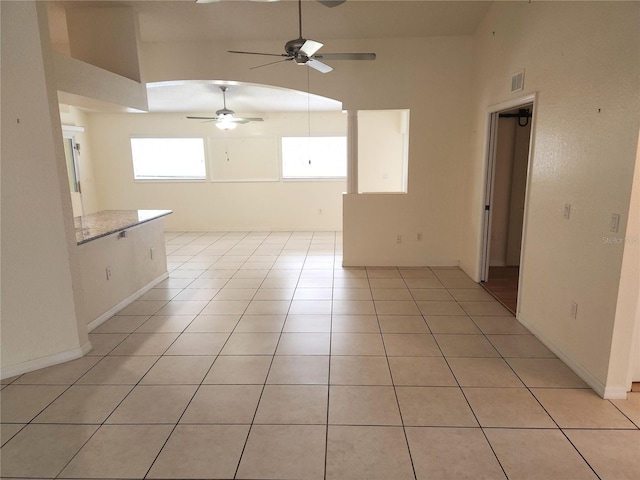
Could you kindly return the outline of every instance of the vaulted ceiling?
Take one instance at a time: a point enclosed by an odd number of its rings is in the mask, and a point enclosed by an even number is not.
[[[81,7],[130,6],[138,13],[141,41],[153,43],[211,41],[217,42],[266,41],[286,41],[298,37],[298,21],[297,2],[290,0],[271,1],[221,0],[210,3],[197,3],[193,0],[160,1],[156,0],[132,1],[70,1],[48,2],[52,43],[59,45],[67,44],[65,9]],[[314,0],[302,0],[303,37],[324,41],[335,39],[408,38],[408,49],[411,37],[462,35],[473,34],[478,24],[486,13],[491,3],[486,1],[374,0],[350,0],[331,9]],[[182,85],[155,86],[149,89],[149,111],[167,112],[176,111],[214,111],[220,107],[222,97],[213,83],[193,82]],[[271,111],[275,109],[306,110],[309,106],[307,97],[291,96],[285,92],[274,90],[269,94],[264,90],[255,89],[250,85],[238,85],[229,90],[229,100],[234,109],[244,112],[244,104],[252,106],[251,111]],[[315,98],[311,109],[326,110],[339,109],[339,103],[323,102]]]
[[[159,1],[155,0],[137,1],[73,1],[51,2],[52,16],[52,36],[54,43],[65,43],[66,37],[63,9],[90,5],[94,6],[123,5],[132,6],[138,13],[142,42],[163,42],[217,40],[287,40],[298,35],[298,19],[296,2],[291,0],[273,1],[222,0],[207,4],[199,4],[192,0]],[[472,34],[491,3],[486,1],[376,0],[350,0],[336,7],[329,8],[313,0],[303,0],[303,28],[306,37],[327,39],[402,38],[442,35],[459,35]]]

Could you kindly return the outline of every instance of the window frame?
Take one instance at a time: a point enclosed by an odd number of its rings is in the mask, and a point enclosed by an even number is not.
[[[313,135],[301,134],[296,134],[280,135],[279,148],[280,152],[280,176],[282,182],[299,182],[346,181],[348,172],[348,144],[347,146],[348,136],[344,133],[318,133]],[[343,138],[345,142],[344,175],[338,176],[286,176],[284,171],[285,165],[283,142],[285,138],[307,138],[311,139],[316,138]]]
[[[209,152],[209,140],[207,136],[199,135],[130,135],[129,140],[129,144],[131,159],[132,174],[134,182],[149,183],[197,183],[208,182],[210,179]],[[204,173],[204,177],[174,177],[136,178],[134,153],[133,150],[133,141],[137,139],[198,139],[202,141],[202,146]]]

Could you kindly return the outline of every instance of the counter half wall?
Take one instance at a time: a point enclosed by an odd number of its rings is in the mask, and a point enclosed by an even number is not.
[[[168,277],[164,233],[164,217],[172,213],[170,210],[109,210],[75,218],[84,300],[84,308],[83,315],[89,331],[91,331]],[[143,316],[147,312],[139,312]]]

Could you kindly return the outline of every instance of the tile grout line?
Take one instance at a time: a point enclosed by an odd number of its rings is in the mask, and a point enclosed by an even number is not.
[[[117,405],[113,409],[109,415],[100,423],[94,433],[90,437],[69,460],[56,476],[57,479],[64,470],[77,456],[87,444],[97,433],[104,425],[105,427],[107,421],[129,396],[134,389],[139,386],[141,381],[158,362],[177,340],[181,334],[179,334],[156,360],[146,371],[135,384],[122,384],[132,387],[129,391]],[[187,405],[180,416],[180,417],[167,437],[158,453],[152,462],[144,477],[148,474],[160,453],[168,441],[169,438],[177,426],[184,413],[199,389],[199,386],[195,391]],[[106,358],[121,344],[134,334],[136,330],[127,334],[127,336],[112,349],[108,353],[103,356],[103,359],[96,363],[96,365],[102,362]],[[79,378],[84,377],[87,373],[95,367],[95,365],[84,374]],[[139,355],[123,355],[123,357],[134,357]],[[159,312],[157,312],[149,317],[149,319],[154,317]],[[135,424],[139,426],[144,424]],[[111,357],[119,357],[115,355]]]
[[[324,471],[323,476],[324,480],[327,480],[328,455],[329,443],[329,421],[330,403],[331,381],[331,370],[332,350],[333,328],[333,307],[335,283],[335,236],[334,238],[334,251],[332,267],[331,307],[329,329],[329,351],[328,360],[327,383],[327,403],[326,401],[327,409],[326,414],[325,437]]]
[[[451,374],[455,380],[459,390],[463,397],[477,424],[486,442],[494,456],[494,457],[507,480],[509,478],[505,469],[487,435],[469,401],[462,387],[451,366],[447,357],[444,353],[437,339],[434,334],[434,340],[444,359]],[[445,288],[454,299],[457,305],[458,300],[452,295],[448,287],[444,286]],[[434,271],[430,269],[439,280],[440,279]]]
[[[257,414],[267,383],[268,379],[276,354],[286,323],[293,299],[290,300],[287,313],[279,334],[269,365],[255,409],[247,433],[242,449],[239,456],[233,478],[237,478],[239,471],[253,428]],[[296,285],[298,284],[304,267],[304,263],[300,273]],[[273,269],[273,265],[269,270],[270,273]],[[278,257],[280,256],[283,249],[282,248]],[[290,234],[289,239],[292,238]],[[262,283],[264,283],[264,278]]]
[[[475,321],[471,315],[463,308],[465,313],[477,327],[487,342],[495,349],[499,356],[517,378],[522,383],[523,387],[513,387],[516,388],[526,388],[531,395],[556,426],[557,428],[568,441],[596,476],[598,479],[599,477],[593,468],[582,454],[569,439],[563,430],[543,405],[513,368],[502,354],[489,339],[485,333]],[[446,356],[443,354],[444,358],[459,386],[461,392],[464,397],[480,428],[495,457],[507,478],[508,476],[494,448],[486,434],[485,429],[497,429],[502,427],[484,427],[480,422],[468,399],[464,390],[458,381],[450,366]],[[519,430],[532,429],[527,427],[511,427],[512,429]],[[500,387],[484,387],[487,388],[502,388]],[[543,430],[543,428],[536,428],[536,430]],[[449,287],[445,287],[449,291]],[[459,301],[456,298],[456,303]]]
[[[194,392],[182,411],[178,419],[173,426],[167,437],[164,441],[161,447],[150,464],[143,478],[146,478],[153,467],[159,456],[165,447],[180,422],[186,411],[192,402],[200,388],[204,379],[212,367],[211,365],[200,383],[196,388]],[[101,426],[102,426],[115,411],[124,401],[131,393],[138,385],[139,387],[141,381],[166,353],[188,327],[187,325],[180,333],[176,338],[165,350],[158,358],[154,363],[140,379],[137,384],[135,384],[131,390],[120,403],[111,413],[105,420]],[[189,324],[193,323],[199,314],[194,317],[194,318]],[[188,287],[185,287],[181,290],[183,291]],[[219,354],[214,357],[218,358]],[[151,318],[157,314],[156,312]],[[75,454],[77,455],[81,449]],[[228,341],[228,337],[225,343]],[[215,358],[213,363],[211,364],[215,363]],[[203,250],[207,248],[205,247]]]
[[[417,474],[410,445],[408,438],[406,427],[403,416],[393,375],[382,329],[375,302],[373,300],[374,309],[382,343],[385,355],[385,358],[395,398],[404,438],[413,474],[414,480],[417,480]],[[367,272],[367,278],[373,299],[373,295],[368,270]],[[404,278],[397,267],[396,270],[401,277],[405,285],[408,287]]]
[[[628,419],[635,428],[631,429],[619,428],[609,428],[605,429],[599,428],[570,428],[564,429],[560,427],[556,421],[543,406],[531,389],[541,389],[546,387],[529,387],[516,372],[514,368],[507,360],[509,358],[518,358],[516,357],[504,357],[500,351],[498,351],[499,357],[508,365],[509,369],[521,382],[543,411],[549,416],[556,426],[556,428],[550,427],[541,428],[533,427],[506,427],[492,426],[482,427],[460,383],[455,375],[447,358],[442,351],[442,349],[426,320],[425,315],[420,312],[420,316],[427,326],[445,362],[459,389],[463,395],[467,404],[478,424],[478,427],[454,427],[457,428],[480,428],[495,457],[506,476],[506,473],[489,440],[485,431],[489,431],[498,429],[525,430],[560,430],[564,436],[583,459],[597,477],[598,475],[578,449],[568,437],[565,431],[578,430],[594,430],[635,431],[639,427],[623,412],[613,402],[609,401],[624,417]],[[59,478],[62,473],[75,458],[85,447],[108,420],[114,413],[138,386],[157,386],[163,384],[148,384],[142,385],[142,381],[157,364],[161,358],[171,356],[165,354],[177,340],[195,320],[203,313],[201,309],[199,314],[195,315],[193,319],[177,334],[179,334],[148,368],[142,375],[137,383],[125,386],[130,387],[128,392],[111,411],[99,425],[95,424],[88,424],[64,423],[67,425],[74,425],[97,426],[96,429],[62,468],[55,478]],[[331,299],[331,308],[329,326],[329,360],[327,384],[327,407],[325,443],[324,474],[324,478],[327,479],[328,450],[329,436],[329,424],[331,380],[331,370],[333,329],[333,303],[335,300],[335,287],[336,275],[339,268],[336,264],[336,247],[337,239],[334,233],[333,244],[332,284]],[[232,329],[210,365],[197,386],[193,394],[180,415],[179,419],[175,423],[171,422],[165,423],[157,423],[153,425],[173,425],[172,429],[149,467],[145,476],[149,474],[153,466],[165,448],[167,444],[192,402],[200,388],[204,385],[205,380],[220,357],[223,349],[236,329],[239,323],[246,314],[247,308],[255,299],[260,287],[258,287],[252,297],[244,311],[234,325]],[[84,386],[77,383],[98,365],[102,363],[109,356],[116,358],[122,356],[118,355],[109,355],[115,350],[127,339],[136,334],[144,333],[138,331],[146,322],[158,316],[159,310],[147,318],[141,325],[137,327],[131,332],[127,332],[123,339],[107,352],[98,359],[96,363],[78,377],[73,383],[69,384],[63,391],[38,413],[17,432],[13,434],[12,438],[24,430],[24,428],[30,425],[41,425],[34,421],[39,416],[63,395],[75,386]],[[375,301],[372,295],[372,301],[380,335],[382,340],[387,366],[391,380],[391,385],[394,389],[395,398],[402,425],[406,443],[414,472],[414,477],[417,476],[414,465],[407,434],[407,429],[404,423],[399,401],[397,389],[390,364],[390,359],[387,353],[386,346],[380,320],[381,315],[378,315]],[[262,385],[262,390],[255,409],[251,423],[247,432],[244,445],[236,466],[236,473],[233,477],[237,476],[242,458],[253,426],[262,397],[267,385],[267,380],[275,359],[275,350],[274,350],[268,370]],[[256,246],[252,243],[247,243],[247,248],[254,247],[251,254],[242,262],[243,266],[250,262],[252,256],[257,256],[259,248],[267,244],[268,235]],[[243,237],[239,240],[235,240],[234,246],[227,249],[227,253],[223,254],[204,271],[211,269],[217,262],[221,260],[234,248],[241,244],[244,239],[250,239],[252,233],[245,233]],[[195,254],[190,255],[190,259],[183,262],[180,266],[185,265],[192,261],[199,255],[203,255],[206,250],[219,241],[224,242],[224,236],[218,238]],[[297,289],[304,272],[304,264],[309,261],[310,252],[313,247],[313,236],[307,246],[307,252],[303,266],[298,275],[298,282],[294,288],[294,294]],[[477,325],[479,325],[464,308],[465,316],[471,319],[473,324],[478,328],[479,332],[492,347],[497,351],[497,349],[489,339],[487,335],[492,335],[490,332],[486,333]],[[275,348],[277,349],[287,324],[288,314],[291,310],[293,301],[293,296],[289,302],[289,308],[279,334],[278,341]],[[207,233],[201,233],[198,237],[183,245],[177,248],[179,250],[204,237]],[[416,302],[415,298],[405,279],[400,272],[406,287],[409,291],[414,303]],[[295,423],[289,422],[285,425],[324,425],[321,423],[315,423],[311,424],[305,423]],[[279,251],[277,258],[281,257],[285,247],[276,243],[273,245],[279,245]],[[369,287],[368,289],[371,294],[372,291],[369,273],[365,270]],[[476,388],[497,388],[490,385],[470,387],[467,387],[471,389]],[[143,357],[147,355],[128,354],[121,357]],[[2,387],[5,388],[18,380],[22,376],[18,376],[10,383]],[[314,262],[313,266],[317,268],[323,268],[323,264]],[[176,294],[177,295],[187,290],[188,286],[180,287],[180,293]],[[451,426],[434,426],[430,428],[454,428]],[[234,275],[241,271],[242,266],[235,269]],[[165,302],[161,309],[173,300],[174,297]],[[274,272],[273,263],[267,272]],[[129,425],[150,425],[148,424],[134,423]],[[218,423],[221,425],[241,425],[239,424],[234,424]],[[262,280],[261,285],[263,285],[267,277],[265,276]],[[225,287],[221,287],[216,293],[214,297]],[[450,291],[449,287],[443,286],[448,293]],[[454,303],[459,304],[458,300],[454,298]],[[571,387],[557,387],[557,389],[566,388],[573,388]],[[288,242],[293,237],[290,233]],[[539,358],[537,357],[521,357],[524,358]],[[224,235],[234,235],[228,232]],[[263,425],[272,425],[270,422]],[[208,423],[204,423],[204,425],[213,425]],[[523,388],[519,386],[511,388]],[[411,357],[416,358],[416,355],[412,355]],[[108,424],[111,425],[122,425],[120,424]],[[384,426],[382,425],[370,425],[373,426]],[[360,381],[359,385],[365,383]],[[175,267],[172,271],[178,270]],[[226,281],[233,279],[233,276]],[[435,274],[431,269],[428,270]],[[398,270],[399,266],[394,268]],[[112,386],[117,384],[108,384]],[[509,387],[500,387],[504,389]],[[148,332],[151,333],[159,333],[157,332]],[[186,385],[194,385],[192,384],[183,384]]]
[[[597,478],[600,478],[596,471],[570,439],[563,429],[545,407],[527,384],[515,370],[507,360],[507,358],[517,358],[515,357],[504,357],[502,353],[498,350],[485,333],[470,315],[469,316],[472,321],[480,331],[482,335],[493,347],[496,350],[500,357],[516,377],[522,383],[523,387],[516,387],[519,388],[525,388],[541,408],[556,426],[557,428],[574,449]],[[514,429],[532,429],[527,427],[510,427]],[[510,311],[512,317],[517,320],[516,316]],[[521,358],[539,358],[537,357],[518,357]],[[467,398],[462,388],[463,395]],[[484,427],[481,426],[484,434]],[[499,427],[490,427],[493,428],[501,428]],[[485,433],[488,442],[488,438]]]
[[[207,370],[203,376],[201,381],[194,391],[189,400],[186,404],[179,417],[173,426],[173,427],[152,461],[149,466],[143,478],[147,478],[153,467],[175,431],[177,428],[189,407],[202,386],[207,376],[213,367],[216,361],[219,357],[222,350],[228,341],[231,335],[231,332],[220,348],[220,350]],[[190,326],[200,314],[199,312],[189,324]],[[185,331],[188,327],[187,325],[176,339],[180,337]],[[165,353],[171,347],[169,346]],[[215,265],[215,261],[211,266]],[[214,241],[212,245],[215,243]],[[175,341],[171,344],[175,343]]]

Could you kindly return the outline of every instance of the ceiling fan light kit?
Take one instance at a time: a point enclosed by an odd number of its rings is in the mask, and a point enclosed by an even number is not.
[[[232,121],[229,119],[224,119],[224,118],[220,120],[215,124],[218,129],[223,130],[232,130],[236,128],[237,127],[237,123]]]
[[[224,85],[219,87],[223,94],[223,108],[216,111],[216,117],[205,117],[187,116],[188,119],[195,119],[209,121],[216,121],[216,127],[222,130],[231,130],[237,127],[238,124],[244,124],[255,121],[263,121],[263,118],[251,117],[236,117],[234,111],[227,108],[226,103],[226,94],[228,87]]]

